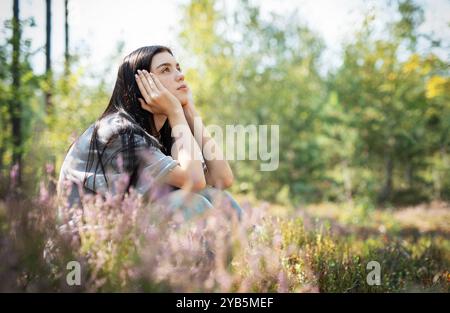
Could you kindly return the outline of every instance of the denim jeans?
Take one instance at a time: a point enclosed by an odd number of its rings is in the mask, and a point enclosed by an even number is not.
[[[200,215],[209,209],[213,209],[215,201],[217,201],[219,205],[218,210],[221,205],[228,205],[235,210],[239,219],[240,219],[243,212],[242,208],[228,191],[223,190],[212,187],[208,187],[198,192],[190,192],[180,189],[169,192],[161,201],[171,209],[176,210],[182,210],[185,218],[189,219],[196,215]]]

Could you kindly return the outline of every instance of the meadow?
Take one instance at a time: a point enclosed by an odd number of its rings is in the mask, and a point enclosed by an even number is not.
[[[71,208],[58,216],[55,199],[43,186],[39,197],[32,199],[9,199],[0,203],[1,255],[2,263],[0,267],[1,291],[34,292],[38,291],[89,292],[361,292],[449,292],[450,243],[449,235],[450,205],[444,202],[435,202],[400,208],[368,208],[356,203],[324,203],[297,208],[256,200],[246,196],[238,197],[245,212],[240,221],[235,211],[217,199],[214,210],[187,220],[180,211],[169,211],[163,207],[149,204],[132,192],[123,199],[119,197],[93,197],[86,199],[84,211]],[[371,269],[367,265],[372,261],[379,262],[381,271],[379,284],[367,283]],[[78,262],[80,272],[78,279],[71,265],[73,261]]]

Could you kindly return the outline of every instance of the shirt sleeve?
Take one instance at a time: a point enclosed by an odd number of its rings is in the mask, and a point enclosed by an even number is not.
[[[170,156],[163,154],[161,150],[153,146],[146,147],[146,148],[138,150],[139,158],[141,161],[141,165],[138,178],[137,183],[135,187],[138,192],[143,194],[148,191],[152,184],[159,184],[163,178],[171,172],[179,163]]]
[[[128,153],[129,143],[123,136],[118,136],[109,143],[106,148],[102,159],[105,165],[106,178],[108,183],[106,183],[105,176],[102,172],[95,174],[95,188],[97,192],[104,193],[108,191],[114,194],[117,192],[117,187],[126,174],[129,178],[133,169],[137,171],[136,185],[134,187],[136,191],[142,194],[146,193],[154,184],[158,184],[166,175],[178,165],[178,162],[171,157],[164,154],[159,148],[152,145],[141,135],[133,134],[134,146],[134,158]],[[90,177],[88,183],[93,182],[94,177]]]

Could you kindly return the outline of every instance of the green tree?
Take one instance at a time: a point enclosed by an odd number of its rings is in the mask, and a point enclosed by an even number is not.
[[[237,9],[225,11],[225,1],[193,0],[185,8],[182,29],[179,34],[183,45],[192,57],[194,66],[187,73],[187,80],[192,83],[198,105],[207,117],[207,122],[222,125],[229,124],[280,125],[280,140],[279,144],[280,158],[279,168],[272,172],[261,172],[258,161],[242,161],[232,162],[242,191],[248,187],[263,198],[275,199],[280,190],[287,191],[286,197],[293,196],[303,199],[308,196],[314,197],[320,194],[324,162],[321,153],[321,111],[326,98],[325,84],[318,72],[320,56],[324,46],[321,40],[305,26],[300,23],[297,11],[288,17],[272,14],[269,20],[263,19],[258,8],[247,1],[239,1]]]
[[[427,86],[437,79],[440,90],[448,86],[448,65],[430,51],[421,54],[417,53],[418,27],[423,21],[423,10],[411,1],[397,1],[396,7],[401,17],[386,27],[386,38],[377,38],[374,34],[373,22],[376,16],[368,16],[362,30],[357,33],[354,42],[345,46],[343,63],[332,80],[340,102],[344,109],[351,117],[352,128],[356,130],[359,138],[356,143],[353,165],[359,167],[369,167],[378,183],[378,200],[382,202],[392,199],[396,187],[394,180],[398,181],[397,190],[404,184],[414,196],[420,196],[420,189],[426,186],[427,181],[421,181],[416,173],[420,170],[431,170],[427,159],[443,147],[441,141],[448,130],[448,122],[439,120],[438,126],[434,115],[438,110],[443,112],[447,111],[443,94],[433,101]]]

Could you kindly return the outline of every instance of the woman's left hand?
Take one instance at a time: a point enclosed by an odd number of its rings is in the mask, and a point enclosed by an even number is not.
[[[190,87],[187,93],[187,100],[182,106],[184,110],[189,109],[191,109],[195,107],[193,95],[191,90]]]

